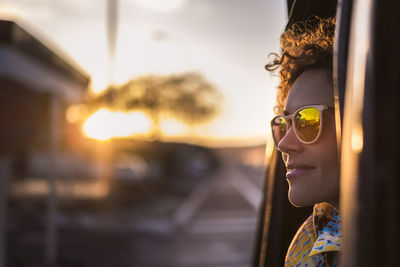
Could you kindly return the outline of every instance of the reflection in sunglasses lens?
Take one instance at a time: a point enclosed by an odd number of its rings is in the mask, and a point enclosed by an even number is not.
[[[320,127],[320,115],[319,111],[315,108],[314,107],[310,107],[301,110],[296,114],[295,119],[295,128],[298,135],[300,139],[306,142],[310,142],[316,139],[318,135]]]
[[[287,127],[287,123],[285,118],[283,117],[277,117],[274,122],[273,131],[274,137],[277,143],[279,143],[282,138],[286,135]]]

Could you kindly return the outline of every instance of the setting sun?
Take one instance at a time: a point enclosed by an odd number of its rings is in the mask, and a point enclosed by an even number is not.
[[[125,137],[137,134],[146,134],[150,131],[151,127],[151,121],[144,113],[140,112],[132,112],[128,113],[118,112],[113,112],[109,110],[105,109],[100,109],[88,118],[83,127],[84,132],[88,137],[99,140],[105,140],[109,139],[113,137]]]
[[[171,118],[169,118],[164,120],[160,122],[161,131],[169,136],[181,136],[187,134],[187,127],[182,123],[178,121]]]

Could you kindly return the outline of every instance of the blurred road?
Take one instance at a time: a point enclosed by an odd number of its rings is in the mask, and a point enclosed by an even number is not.
[[[218,170],[213,174],[196,180],[196,184],[186,185],[190,190],[183,196],[168,194],[152,195],[151,200],[113,209],[111,212],[94,214],[80,213],[70,216],[60,213],[58,218],[59,240],[58,254],[60,266],[133,267],[206,267],[244,267],[250,265],[257,218],[257,210],[261,200],[262,170],[239,165],[231,159],[225,159]],[[25,264],[20,266],[41,266],[33,264],[43,255],[40,233],[31,232],[22,236],[9,253],[15,256],[16,248],[23,255],[24,261],[30,261],[30,265]],[[186,184],[193,180],[187,179]]]

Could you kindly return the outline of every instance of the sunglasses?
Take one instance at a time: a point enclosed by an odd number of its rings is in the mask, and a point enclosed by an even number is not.
[[[279,150],[278,146],[279,142],[283,139],[290,127],[293,127],[296,136],[299,141],[304,144],[311,144],[315,143],[318,139],[321,133],[323,118],[322,114],[324,110],[331,109],[330,107],[323,105],[310,105],[299,108],[294,114],[288,115],[279,115],[273,118],[271,122],[272,135],[274,141],[275,147]]]

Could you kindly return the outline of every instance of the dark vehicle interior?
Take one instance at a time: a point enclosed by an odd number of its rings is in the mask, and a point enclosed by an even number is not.
[[[341,165],[341,188],[340,211],[343,217],[343,228],[344,236],[340,258],[340,266],[399,266],[396,254],[399,248],[400,198],[399,175],[400,128],[396,122],[400,112],[398,103],[400,94],[399,88],[400,58],[397,49],[400,45],[400,18],[398,14],[398,2],[373,0],[365,1],[346,0],[338,1],[329,1],[296,0],[287,2],[289,19],[287,26],[314,15],[322,17],[337,16],[336,45],[334,53],[334,74],[336,118],[339,158]],[[285,169],[280,154],[275,151],[269,160],[266,176],[264,203],[259,222],[259,233],[254,256],[253,266],[283,266],[285,254],[290,242],[298,227],[311,212],[308,208],[294,208],[287,199],[287,184],[284,178]]]

